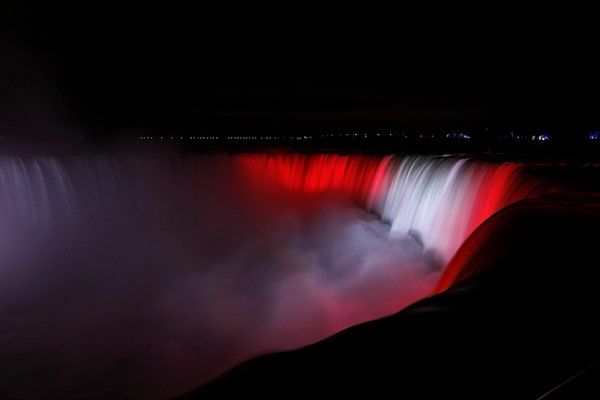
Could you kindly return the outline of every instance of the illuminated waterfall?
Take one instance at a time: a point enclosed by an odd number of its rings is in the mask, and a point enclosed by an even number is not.
[[[455,157],[273,154],[238,154],[234,155],[169,156],[97,155],[70,157],[0,157],[0,363],[7,371],[0,390],[17,398],[42,398],[51,393],[67,393],[75,387],[82,393],[93,393],[105,386],[133,398],[170,398],[200,385],[242,361],[261,353],[304,346],[359,323],[389,315],[435,292],[443,268],[470,233],[495,211],[530,194],[531,187],[522,176],[519,164],[493,163]],[[45,382],[48,386],[30,385],[30,376]]]
[[[528,196],[533,188],[523,181],[519,165],[515,163],[491,163],[464,158],[440,156],[398,156],[376,157],[345,155],[247,155],[242,157],[243,165],[247,171],[271,184],[275,182],[294,192],[308,194],[328,192],[351,196],[391,225],[391,235],[412,235],[422,242],[426,249],[434,251],[444,262],[448,262],[468,235],[482,222],[504,206]]]
[[[49,222],[54,218],[69,212],[69,205],[74,197],[69,177],[65,170],[55,158],[25,160],[18,158],[0,158],[0,215],[5,223],[8,220],[18,221],[30,224]]]
[[[387,163],[385,180],[377,195],[372,198],[369,205],[391,224],[391,234],[416,234],[427,248],[431,248],[438,252],[446,263],[451,258],[468,235],[482,222],[495,212],[507,205],[528,195],[531,188],[520,184],[520,167],[513,163],[496,164],[449,157],[413,157],[395,159]]]

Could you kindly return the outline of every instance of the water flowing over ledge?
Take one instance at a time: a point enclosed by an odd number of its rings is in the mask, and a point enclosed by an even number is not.
[[[251,155],[242,157],[243,165],[257,177],[262,176],[293,191],[301,193],[336,192],[350,195],[391,225],[391,235],[416,235],[426,247],[436,251],[446,264],[471,232],[487,218],[500,209],[531,194],[534,188],[533,184],[523,179],[519,164],[509,162],[493,163],[454,157],[436,156],[389,156],[381,158],[349,155]]]
[[[61,158],[0,158],[0,363],[6,367],[0,376],[4,392],[26,398],[52,393],[67,396],[84,392],[107,396],[169,397],[195,387],[244,360],[261,353],[304,346],[356,324],[393,313],[434,292],[442,270],[469,234],[496,210],[531,194],[535,186],[522,176],[520,165],[513,163],[492,163],[456,157],[267,154],[189,156],[96,156]],[[27,383],[30,374],[40,377],[35,388]]]

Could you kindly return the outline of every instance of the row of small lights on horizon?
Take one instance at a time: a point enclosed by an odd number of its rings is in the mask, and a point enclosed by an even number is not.
[[[321,139],[325,138],[344,137],[366,139],[369,137],[392,137],[399,136],[404,139],[408,139],[408,135],[404,133],[401,135],[394,133],[378,133],[374,134],[360,133],[340,133],[338,134],[327,134],[304,136],[227,136],[222,138],[214,136],[192,136],[188,137],[178,136],[161,137],[147,136],[139,136],[138,139],[147,141],[158,140],[183,140],[187,139],[192,140],[217,140],[221,139],[228,140],[311,140],[317,138]],[[471,136],[465,133],[453,133],[440,136],[450,139],[471,139]],[[436,134],[420,134],[417,138],[422,139],[436,138]]]
[[[341,133],[328,133],[315,135],[289,136],[227,136],[223,137],[215,136],[191,136],[187,137],[181,136],[139,136],[138,139],[143,141],[166,140],[181,140],[204,141],[226,140],[229,141],[247,141],[252,140],[256,141],[305,140],[332,138],[341,138],[345,137],[350,138],[366,139],[370,137],[398,137],[401,139],[407,139],[410,137],[405,133],[390,132],[376,133],[369,133],[352,131]],[[469,133],[453,131],[449,133],[436,133],[412,135],[410,136],[421,140],[438,139],[469,140],[473,137]],[[507,140],[530,141],[551,141],[551,136],[545,133],[532,135],[511,133],[497,136],[498,139]],[[587,139],[591,141],[596,141],[600,140],[600,131],[593,131],[588,133]]]
[[[187,139],[192,140],[217,140],[221,139],[228,140],[310,140],[316,138],[322,138],[345,137],[367,139],[369,136],[374,137],[390,137],[399,136],[404,139],[408,138],[407,134],[400,135],[392,133],[379,133],[370,135],[365,133],[342,133],[338,134],[327,134],[304,136],[229,136],[221,138],[212,136],[192,136],[188,137],[178,136],[163,137],[145,136],[139,136],[138,139],[147,141],[158,140],[183,140]],[[454,139],[471,139],[470,135],[462,133],[458,134],[446,134],[444,137]],[[417,137],[420,139],[436,138],[435,134],[427,135],[421,134]]]
[[[169,137],[139,136],[138,139],[147,141],[158,140],[183,140],[187,139],[192,140],[217,140],[221,139],[228,140],[279,140],[283,139],[298,140],[306,140],[313,139],[313,136],[294,136],[290,137],[270,136],[228,136],[223,138],[217,137],[204,137],[200,136],[196,137],[192,136],[188,137],[183,137],[181,136],[177,137],[173,136]]]
[[[368,138],[369,136],[373,137],[398,136],[398,134],[390,133],[379,133],[370,135],[365,133],[341,133],[337,134],[329,134],[294,136],[228,136],[221,138],[222,137],[206,136],[192,136],[188,137],[178,136],[159,137],[149,136],[139,136],[138,140],[182,140],[186,139],[193,140],[217,140],[221,139],[228,140],[308,140],[316,138],[339,137],[351,137]],[[407,138],[407,134],[403,134],[402,137]],[[466,139],[471,137],[464,135]],[[460,138],[464,137],[461,133]],[[422,139],[423,135],[420,136]]]

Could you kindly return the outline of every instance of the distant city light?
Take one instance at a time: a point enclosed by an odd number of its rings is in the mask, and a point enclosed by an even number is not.
[[[550,136],[546,134],[538,134],[540,135],[535,135],[531,136],[531,141],[548,141],[550,140]]]

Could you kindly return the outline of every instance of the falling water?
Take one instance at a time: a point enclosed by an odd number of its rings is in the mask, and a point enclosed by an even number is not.
[[[96,397],[171,397],[203,383],[236,364],[259,353],[307,345],[357,323],[388,315],[432,293],[444,266],[468,235],[484,220],[503,207],[528,195],[532,187],[523,180],[519,164],[493,163],[455,157],[268,154],[202,156],[99,156],[18,158],[0,157],[0,392],[17,398],[66,397],[92,394]]]
[[[413,233],[419,236],[427,248],[435,249],[447,263],[470,233],[482,222],[500,209],[530,194],[532,187],[522,182],[519,165],[512,163],[503,163],[495,164],[465,159],[445,157],[404,157],[389,161],[386,168],[385,181],[378,192],[371,200],[370,204],[391,226],[391,234],[406,234]]]
[[[350,195],[365,207],[380,215],[383,220],[391,225],[390,235],[397,236],[410,234],[416,236],[425,247],[436,252],[446,264],[467,237],[480,223],[505,206],[527,197],[535,186],[523,179],[520,165],[511,162],[493,163],[463,158],[443,156],[388,156],[383,158],[362,156],[324,155],[250,155],[243,158],[244,166],[256,176],[266,177],[271,182],[275,182],[297,193],[333,192]]]

